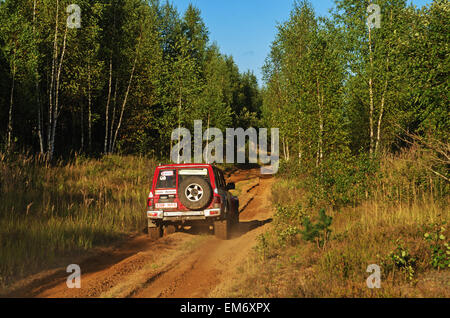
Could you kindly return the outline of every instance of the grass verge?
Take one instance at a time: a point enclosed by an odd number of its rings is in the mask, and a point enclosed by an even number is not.
[[[332,200],[318,202],[315,188],[306,187],[313,183],[294,178],[279,178],[272,189],[272,201],[277,210],[271,230],[260,236],[252,256],[238,268],[241,277],[225,294],[230,297],[444,297],[450,297],[450,258],[448,222],[450,217],[448,184],[414,164],[410,154],[383,158],[375,177],[369,181],[362,191],[344,191],[348,205],[336,205],[342,197],[333,193]],[[368,288],[367,280],[373,272],[366,272],[372,263],[380,267],[381,288]],[[327,217],[333,217],[329,227],[320,223],[324,216],[318,217],[321,209]],[[347,194],[354,193],[355,198]]]
[[[141,157],[130,157],[108,156],[100,160],[78,157],[69,163],[58,163],[52,166],[44,164],[36,158],[21,156],[8,160],[0,156],[0,287],[6,287],[19,278],[54,265],[61,257],[69,255],[81,255],[87,250],[97,246],[104,246],[121,239],[127,234],[142,231],[145,227],[145,204],[151,182],[155,161]]]

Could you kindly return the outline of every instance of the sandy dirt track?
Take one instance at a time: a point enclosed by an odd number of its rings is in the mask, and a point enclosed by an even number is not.
[[[67,297],[99,297],[180,298],[209,297],[221,294],[227,284],[231,275],[236,273],[236,267],[247,258],[256,242],[257,236],[267,230],[273,214],[270,202],[272,179],[259,175],[260,169],[238,170],[228,177],[228,182],[236,182],[240,201],[240,224],[232,230],[231,239],[227,241],[218,240],[210,232],[208,228],[196,228],[166,236],[156,241],[150,241],[146,235],[140,235],[113,248],[104,250],[80,262],[81,273],[81,289],[70,289],[65,285],[68,275],[63,268],[35,275],[6,296],[13,297],[48,297],[52,298]]]

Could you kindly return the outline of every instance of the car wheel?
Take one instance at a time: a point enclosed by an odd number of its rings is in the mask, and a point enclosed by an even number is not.
[[[229,238],[229,225],[230,225],[228,220],[223,220],[219,221],[215,221],[214,224],[214,233],[216,237],[217,238],[223,240],[228,240]]]
[[[209,183],[204,179],[200,177],[196,176],[191,176],[182,181],[179,186],[178,190],[178,194],[180,202],[187,208],[193,210],[201,210],[206,208],[210,203],[212,199],[213,195],[211,187]]]
[[[176,232],[176,228],[175,225],[165,225],[163,229],[163,236],[171,235],[172,234]]]
[[[159,227],[149,227],[148,230],[148,235],[151,240],[155,240],[159,239],[162,235],[161,234],[161,228]]]

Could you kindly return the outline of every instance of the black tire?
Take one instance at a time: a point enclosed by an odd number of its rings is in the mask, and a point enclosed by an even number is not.
[[[161,236],[161,228],[159,227],[149,227],[148,230],[148,235],[151,241],[152,240],[156,240],[160,238]]]
[[[238,225],[240,221],[239,220],[239,212],[237,211],[235,211],[235,215],[233,217],[233,225]]]
[[[165,225],[163,229],[163,236],[171,235],[172,234],[176,232],[176,228],[175,225]]]
[[[234,207],[233,212],[230,216],[231,223],[233,226],[239,224],[239,209],[238,205]]]
[[[196,176],[188,177],[179,184],[178,190],[178,194],[180,202],[187,208],[191,210],[202,210],[206,208],[211,202],[213,195],[212,190],[210,185],[204,178]],[[199,189],[201,189],[202,194],[200,196],[199,193],[200,193]],[[190,196],[190,198],[187,197]]]
[[[230,222],[227,220],[223,220],[219,221],[215,221],[214,224],[214,233],[216,237],[217,238],[221,240],[228,240],[229,238],[229,232]]]

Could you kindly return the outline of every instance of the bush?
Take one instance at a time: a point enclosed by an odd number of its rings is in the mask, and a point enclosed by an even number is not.
[[[398,269],[404,274],[405,278],[412,282],[413,281],[416,268],[416,264],[417,260],[416,258],[412,256],[408,248],[404,246],[403,242],[400,239],[396,241],[397,247],[392,251],[382,260],[382,264],[386,272],[390,272],[394,273],[395,269]]]
[[[275,214],[275,222],[279,246],[284,246],[288,244],[292,246],[299,244],[299,235],[304,241],[311,242],[315,242],[319,249],[324,248],[330,236],[331,231],[330,228],[332,221],[332,217],[325,214],[325,209],[320,209],[318,213],[317,221],[313,223],[301,205],[291,206],[286,206],[278,205]]]
[[[431,257],[430,264],[435,268],[439,270],[441,269],[450,268],[450,246],[447,239],[446,232],[445,222],[441,224],[434,224],[431,231],[424,234],[424,239],[429,243],[429,247],[431,251]]]
[[[336,207],[348,205],[355,205],[369,197],[372,182],[379,168],[378,162],[364,155],[357,157],[353,157],[343,160],[338,160],[331,158],[323,162],[323,164],[313,170],[311,177],[309,181],[312,191],[311,195],[316,198],[318,202],[323,201],[324,204]]]
[[[304,217],[302,223],[304,230],[300,231],[303,240],[312,242],[316,242],[317,248],[324,248],[329,238],[331,231],[329,228],[332,222],[332,217],[326,215],[325,210],[321,209],[319,212],[319,217],[316,223],[312,223],[309,217],[307,216]]]

